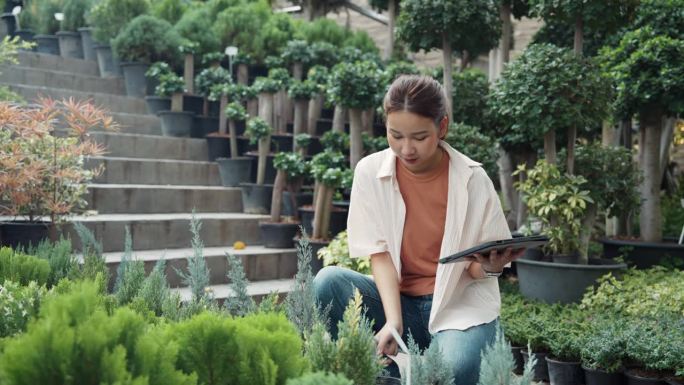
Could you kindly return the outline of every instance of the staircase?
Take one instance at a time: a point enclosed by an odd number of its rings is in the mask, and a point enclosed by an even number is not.
[[[104,164],[104,172],[88,187],[88,215],[75,216],[71,221],[85,224],[102,244],[107,264],[113,276],[123,255],[125,227],[130,228],[135,257],[144,260],[147,272],[151,271],[157,260],[163,258],[167,261],[168,283],[185,298],[190,298],[190,290],[183,284],[173,268],[184,270],[187,266],[186,257],[192,256],[190,222],[193,209],[202,223],[201,236],[205,246],[204,257],[210,269],[212,290],[219,301],[231,294],[228,287],[226,252],[241,256],[247,277],[252,282],[247,292],[256,297],[261,297],[273,291],[287,292],[292,284],[297,265],[295,249],[267,249],[261,246],[258,222],[267,216],[244,214],[240,189],[221,187],[217,164],[207,161],[208,150],[205,139],[161,137],[160,119],[147,113],[144,99],[126,96],[122,78],[99,78],[98,63],[30,52],[20,52],[18,65],[3,68],[0,83],[6,85],[29,101],[39,96],[90,100],[111,112],[113,119],[122,126],[119,132],[93,132],[93,139],[107,147],[106,155],[89,159],[90,165]],[[78,237],[70,226],[66,226],[65,231],[79,247]],[[249,245],[243,250],[233,250],[232,244],[239,240]]]

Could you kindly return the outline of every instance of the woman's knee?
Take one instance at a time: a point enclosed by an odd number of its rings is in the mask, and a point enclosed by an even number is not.
[[[318,272],[314,278],[313,283],[314,289],[317,297],[330,297],[336,291],[336,287],[339,287],[343,274],[342,269],[336,266],[326,266]]]

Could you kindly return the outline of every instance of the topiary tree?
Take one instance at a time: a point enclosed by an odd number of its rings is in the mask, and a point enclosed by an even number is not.
[[[489,92],[489,83],[485,74],[479,70],[475,69],[471,69],[456,73],[453,76],[454,87],[452,97],[452,101],[453,121],[477,127],[481,127],[485,126],[486,98]]]
[[[251,144],[258,144],[258,158],[257,179],[256,183],[263,186],[265,179],[266,162],[270,147],[270,139],[273,129],[266,121],[257,117],[255,117],[248,120],[245,134],[250,140]]]
[[[231,158],[235,159],[239,157],[238,148],[237,136],[236,123],[238,121],[246,121],[249,117],[241,103],[237,102],[232,102],[224,108],[225,117],[228,121],[228,125],[230,138],[230,144]]]
[[[338,61],[338,56],[337,47],[330,43],[325,41],[309,43],[309,47],[311,52],[311,57],[310,64],[315,66],[316,65],[325,66],[323,67],[329,68],[335,65]]]
[[[309,44],[304,40],[290,40],[283,50],[282,55],[285,62],[292,67],[293,78],[300,81],[304,78],[304,67],[308,65],[313,59],[313,53]]]
[[[322,110],[325,100],[326,87],[328,82],[329,73],[328,68],[321,65],[312,66],[307,73],[307,80],[315,84],[316,86],[316,92],[314,96],[311,100],[308,107],[308,116],[307,125],[308,133],[313,136],[315,133],[317,122],[320,118],[322,113]]]
[[[273,79],[265,77],[257,77],[252,86],[258,94],[258,107],[259,109],[258,116],[272,126],[275,124],[274,115],[274,96],[280,88],[280,85]]]
[[[512,16],[518,19],[529,16],[529,6],[527,0],[498,0],[497,2],[499,6],[502,25],[502,33],[499,45],[499,57],[497,58],[496,69],[497,76],[502,72],[504,64],[508,63],[510,60],[510,51],[512,43],[512,35],[513,31],[512,22]]]
[[[250,2],[227,8],[219,13],[214,24],[214,29],[219,40],[219,46],[223,47],[231,45],[239,47],[240,51],[249,55],[257,61],[263,60],[267,55],[264,54],[263,42],[260,37],[262,33],[261,30],[269,20],[271,13],[269,6],[264,2]]]
[[[189,7],[189,3],[183,0],[158,0],[151,3],[151,13],[152,15],[165,20],[172,24],[177,23],[183,16]]]
[[[319,89],[317,84],[309,80],[304,81],[295,81],[290,84],[288,92],[289,97],[295,101],[294,127],[293,132],[295,136],[301,133],[307,132],[307,111],[311,99],[317,95]],[[293,151],[297,151],[298,149],[296,142]]]
[[[476,161],[482,163],[484,169],[493,180],[498,173],[498,167],[497,163],[498,157],[497,144],[495,139],[481,132],[479,128],[461,123],[450,124],[445,141],[457,150]]]
[[[217,34],[213,33],[207,33],[207,29],[208,23],[212,23],[216,16],[210,12],[209,8],[205,6],[194,6],[188,9],[176,23],[173,28],[179,35],[187,40],[198,44],[197,51],[197,55],[203,55],[209,53],[223,50]]]
[[[94,0],[63,0],[62,12],[65,17],[61,23],[61,30],[66,31],[77,31],[79,28],[86,27],[87,24],[85,18],[85,14],[93,6]]]
[[[651,28],[642,28],[625,35],[617,47],[604,50],[601,55],[604,68],[614,81],[617,92],[616,107],[619,115],[627,117],[638,115],[640,122],[640,166],[644,176],[641,188],[641,207],[640,222],[641,238],[646,241],[655,242],[660,241],[662,237],[660,198],[660,183],[663,172],[660,155],[662,123],[664,117],[675,116],[684,110],[684,67],[680,66],[684,58],[684,41],[666,36],[658,36]]]
[[[353,63],[340,63],[333,68],[328,84],[328,94],[333,103],[349,109],[350,115],[350,126],[351,135],[350,160],[352,170],[361,158],[363,151],[363,146],[361,133],[363,125],[361,117],[362,111],[375,107],[376,97],[381,91],[381,77],[382,73],[379,67],[373,62],[366,61]]]
[[[482,52],[486,52],[497,44],[501,31],[501,21],[499,17],[499,11],[493,0],[440,0],[427,2],[420,0],[405,0],[402,4],[402,11],[399,17],[397,34],[398,38],[406,42],[411,51],[442,49],[444,72],[443,82],[447,96],[452,94],[452,55],[454,51],[461,52],[462,58],[462,69],[468,61],[468,57],[475,57]],[[450,107],[448,108],[449,120],[453,118]],[[474,26],[478,27],[478,33],[471,33]]]
[[[204,68],[195,78],[195,89],[198,94],[204,96],[203,109],[203,114],[207,117],[209,108],[209,96],[211,95],[211,91],[215,86],[223,84],[232,84],[232,78],[229,71],[219,66],[215,67]]]
[[[292,111],[293,109],[292,102],[288,97],[287,91],[292,79],[287,69],[278,67],[269,69],[268,76],[271,79],[277,84],[278,88],[274,98],[274,127],[279,134],[285,134],[287,129],[287,123],[292,122]]]
[[[112,47],[116,55],[123,61],[139,62],[150,64],[158,61],[162,61],[168,63],[172,66],[179,64],[179,55],[178,48],[182,41],[179,35],[173,30],[171,25],[167,21],[148,15],[140,15],[134,19],[122,29],[120,33],[112,40]]]
[[[293,207],[296,207],[295,195],[301,188],[304,176],[308,173],[308,168],[303,156],[299,153],[295,152],[280,152],[275,156],[273,165],[277,172],[274,184],[271,207],[271,222],[276,223],[281,223],[281,209],[283,192],[286,188],[289,193],[292,200]],[[295,219],[298,217],[295,209]]]
[[[93,36],[95,40],[103,44],[109,44],[111,39],[115,38],[124,27],[127,24],[136,17],[147,13],[149,9],[149,3],[145,0],[101,0],[92,7],[86,17],[89,25],[94,27]]]
[[[311,174],[315,180],[314,193],[314,219],[312,239],[323,240],[328,239],[333,194],[335,190],[342,182],[344,175],[343,171],[346,167],[346,161],[343,155],[338,152],[324,151],[315,155],[310,162],[310,166]]]

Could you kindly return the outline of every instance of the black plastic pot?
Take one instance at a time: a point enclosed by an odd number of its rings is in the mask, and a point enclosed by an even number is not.
[[[204,99],[202,96],[194,95],[183,95],[183,111],[192,112],[197,115],[202,115],[204,107]]]
[[[167,111],[171,109],[171,98],[167,97],[151,96],[145,96],[145,100],[148,111],[151,114],[156,114],[160,111]]]
[[[196,138],[205,138],[209,134],[218,131],[219,127],[218,128],[219,122],[218,118],[206,116],[199,116],[195,115],[193,123],[193,127],[191,137]]]
[[[105,78],[114,77],[118,77],[122,76],[121,69],[118,62],[114,57],[110,45],[102,45],[96,44],[94,48],[100,72],[100,76]]]
[[[315,276],[317,272],[323,268],[323,260],[318,257],[318,251],[323,248],[328,246],[330,242],[328,241],[324,241],[312,240],[310,239],[309,241],[312,251],[311,267],[313,275]]]
[[[178,137],[190,137],[193,124],[194,114],[186,111],[159,111],[158,114],[161,120],[161,126],[163,136]]]
[[[630,370],[625,372],[625,376],[627,379],[627,385],[666,385],[666,382],[661,378],[642,377]]]
[[[273,185],[271,184],[266,184],[262,185],[251,183],[241,183],[240,188],[242,189],[243,211],[250,214],[266,214],[270,213]]]
[[[519,375],[523,374],[524,370],[525,361],[524,360],[521,352],[524,347],[512,346],[511,348],[511,352],[513,356],[515,364],[514,371],[514,373]]]
[[[332,127],[333,123],[332,119],[319,119],[316,123],[316,134],[317,136],[321,136],[327,132],[332,130]]]
[[[149,67],[147,64],[140,62],[124,62],[120,64],[123,73],[125,88],[127,96],[142,98],[147,95],[147,79],[145,74]]]
[[[32,30],[28,29],[23,29],[19,30],[16,30],[15,35],[19,37],[22,41],[31,42],[35,42],[35,34]],[[35,47],[31,50],[35,50],[36,48]]]
[[[585,377],[586,385],[622,385],[626,384],[626,379],[622,372],[611,373],[598,369],[591,369],[586,367],[582,367],[585,373]]]
[[[277,172],[273,165],[273,162],[276,155],[270,154],[267,156],[264,180],[265,184],[272,184],[274,183]],[[252,180],[257,180],[257,175],[258,155],[256,152],[250,151],[244,155],[255,158],[255,166],[252,170]]]
[[[95,44],[92,37],[92,28],[79,28],[78,30],[79,34],[80,32],[83,51],[83,59],[89,61],[97,61],[97,58],[94,47]]]
[[[264,247],[269,248],[289,249],[294,247],[293,242],[294,237],[296,236],[299,229],[299,223],[282,223],[260,222],[259,225],[261,233],[261,239]]]
[[[16,17],[10,12],[6,12],[8,13],[3,13],[0,17],[2,24],[2,28],[0,28],[0,33],[7,36],[14,36],[16,32]]]
[[[337,208],[333,208],[331,214],[329,230],[329,238],[333,238],[339,233],[346,230],[348,210]],[[311,207],[300,207],[299,210],[300,219],[304,228],[308,234],[313,234],[313,225],[315,210]]]
[[[580,362],[565,362],[552,359],[547,356],[546,359],[548,370],[549,378],[551,385],[581,385],[585,383],[584,376],[584,371],[582,370]]]
[[[376,385],[401,385],[401,380],[398,378],[394,377],[380,376],[382,377],[377,377],[376,381]]]
[[[220,102],[218,101],[208,101],[208,116],[214,117],[218,117],[220,112]]]
[[[295,207],[292,206],[291,195],[288,191],[283,191],[282,208],[282,215],[293,216],[297,213],[298,215],[298,209],[299,207],[312,204],[313,193],[309,192],[302,192],[295,194]]]
[[[226,136],[207,136],[206,138],[208,150],[208,161],[215,161],[219,158],[226,158],[230,157],[230,138]]]
[[[670,379],[666,379],[665,382],[669,385],[684,385],[684,379],[680,380],[672,378],[668,378]]]
[[[293,147],[293,135],[289,134],[273,134],[271,137],[271,147],[274,152],[288,152],[292,151]]]
[[[253,159],[244,157],[240,158],[224,158],[218,157],[216,161],[218,165],[222,185],[228,187],[234,187],[242,185],[240,184],[250,182],[251,169],[253,164]]]
[[[44,35],[40,34],[34,36],[37,43],[37,52],[47,54],[55,55],[60,56],[59,42],[57,36],[53,35]]]
[[[537,360],[536,364],[534,368],[534,372],[533,381],[549,381],[549,375],[548,368],[546,360],[546,353],[533,353]],[[524,348],[521,352],[525,365],[529,359],[529,352]]]
[[[60,31],[56,33],[58,40],[60,54],[62,57],[69,58],[83,59],[83,48],[82,41],[80,33],[76,32],[66,31]]]
[[[620,240],[612,239],[601,239],[600,241],[603,245],[604,258],[615,258],[619,256],[623,256],[626,263],[639,269],[647,269],[656,265],[679,263],[684,262],[684,245],[679,245],[675,242],[667,241],[655,243],[651,242]]]
[[[10,222],[0,222],[0,245],[4,246],[8,246],[14,249],[21,247],[25,249],[29,248],[31,245],[36,246],[42,241],[49,238],[50,228],[50,222],[45,222],[12,221]]]

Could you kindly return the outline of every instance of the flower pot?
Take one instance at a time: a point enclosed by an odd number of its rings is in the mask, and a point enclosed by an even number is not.
[[[197,115],[202,115],[204,107],[204,99],[202,96],[192,95],[187,95],[183,94],[183,111],[192,112]]]
[[[12,222],[0,222],[0,245],[4,246],[8,246],[14,249],[21,247],[26,250],[28,248],[32,245],[36,246],[42,241],[49,238],[51,224],[47,222],[10,221]]]
[[[16,32],[16,17],[12,14],[10,9],[10,12],[4,13],[0,16],[1,21],[0,22],[0,36],[14,36]]]
[[[626,263],[639,269],[647,269],[656,265],[679,263],[684,262],[684,245],[678,245],[677,242],[670,241],[658,242],[649,242],[625,240],[607,239],[601,239],[600,241],[603,245],[604,258],[615,258],[619,256],[623,256]]]
[[[400,379],[395,377],[382,376],[376,378],[376,385],[401,385],[401,381]]]
[[[333,207],[331,214],[328,238],[332,238],[346,229],[348,210]],[[300,220],[308,235],[313,233],[313,224],[315,213],[314,207],[300,207],[299,210]]]
[[[218,158],[226,158],[230,157],[230,138],[227,136],[207,136],[206,138],[208,150],[208,161],[217,161]]]
[[[546,360],[546,353],[533,353],[537,360],[534,370],[533,381],[549,381],[549,377],[548,368]],[[529,357],[529,352],[524,348],[521,352],[525,364],[527,364]]]
[[[127,96],[142,98],[147,95],[147,80],[145,74],[149,67],[147,64],[140,62],[125,62],[120,65],[123,73],[125,88]]]
[[[512,346],[511,348],[511,352],[513,356],[515,364],[514,370],[514,373],[519,375],[523,374],[525,361],[524,360],[521,352],[524,347]]]
[[[151,114],[156,114],[160,111],[167,110],[167,111],[171,109],[171,98],[167,97],[150,96],[146,96],[145,99],[148,111]]]
[[[205,138],[209,134],[218,131],[219,127],[219,119],[215,117],[203,116],[195,116],[193,123],[193,127],[191,137],[196,138]]]
[[[295,207],[292,206],[291,195],[288,191],[283,191],[282,208],[282,215],[293,216],[297,213],[298,215],[298,209],[299,207],[312,204],[313,193],[309,192],[302,192],[295,194]]]
[[[248,183],[250,180],[252,164],[253,164],[253,159],[244,157],[240,158],[224,158],[220,157],[216,159],[219,169],[222,185],[228,187],[236,187],[243,183]]]
[[[646,377],[642,377],[638,372],[631,370],[625,371],[625,376],[627,379],[627,385],[666,385],[666,382],[662,378]]]
[[[292,134],[273,134],[271,137],[271,147],[274,152],[288,152],[292,151],[294,138]]]
[[[583,296],[587,288],[595,284],[598,279],[608,273],[616,274],[626,269],[626,264],[617,264],[612,261],[602,260],[590,260],[590,264],[584,265],[576,264],[566,264],[520,259],[515,261],[521,293],[526,297],[543,301],[549,303],[568,303],[579,302]],[[591,264],[592,263],[607,263],[605,264]]]
[[[273,165],[275,155],[269,154],[266,161],[266,167],[264,179],[264,182],[268,184],[272,184],[274,183],[277,172]],[[244,155],[255,158],[255,165],[258,164],[258,154],[255,152],[250,151]],[[255,166],[252,171],[252,179],[256,181],[257,175],[257,167]]]
[[[585,374],[586,385],[623,385],[627,382],[622,372],[609,373],[600,369],[592,369],[582,366]]]
[[[310,155],[314,155],[319,153],[323,151],[324,150],[319,137],[311,137],[310,143],[309,144],[307,148],[307,154]]]
[[[22,29],[16,31],[15,34],[17,36],[23,41],[30,42],[35,42],[35,35],[33,31],[29,29]],[[36,50],[35,46],[34,48],[30,50]]]
[[[270,213],[271,200],[272,196],[273,186],[272,184],[266,184],[262,185],[251,183],[241,183],[240,186],[242,190],[243,206],[243,212],[251,214],[266,214]]]
[[[260,222],[259,225],[261,233],[261,239],[265,248],[293,248],[293,240],[299,229],[299,222],[283,223]]]
[[[578,264],[580,259],[579,255],[575,254],[569,254],[567,255],[552,255],[552,259],[554,263],[576,264]]]
[[[122,76],[121,69],[114,57],[110,45],[102,45],[96,44],[94,47],[96,54],[99,69],[101,77],[107,78],[112,77],[118,77]]]
[[[83,59],[89,61],[97,61],[96,53],[94,48],[95,44],[92,35],[92,28],[79,28],[78,30],[79,34],[80,32],[83,51]]]
[[[218,101],[209,101],[208,104],[208,116],[214,117],[218,117],[220,113],[220,102]]]
[[[236,134],[239,136],[244,135],[244,134],[246,127],[246,121],[242,120],[243,121],[235,121],[235,126]]]
[[[178,137],[190,137],[194,118],[194,114],[189,112],[183,111],[175,112],[177,111],[159,111],[158,114],[161,120],[161,127],[163,136]]]
[[[580,362],[568,362],[552,359],[547,356],[546,359],[548,370],[549,378],[551,385],[580,385],[585,383],[584,376],[584,371],[582,370]]]
[[[675,378],[669,378],[664,381],[669,385],[684,385],[684,379],[679,380]]]
[[[61,31],[56,33],[58,40],[60,54],[62,57],[69,58],[83,59],[83,50],[82,41],[80,33],[76,32],[65,31]]]
[[[56,55],[60,56],[59,42],[57,36],[53,35],[35,35],[34,37],[37,43],[37,52],[47,54]]]

